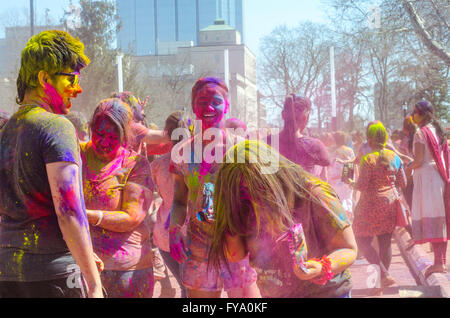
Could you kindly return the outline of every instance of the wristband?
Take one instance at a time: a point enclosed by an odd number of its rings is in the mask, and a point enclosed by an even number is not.
[[[320,276],[311,280],[314,283],[320,285],[325,285],[327,281],[331,280],[334,276],[331,269],[331,260],[325,255],[321,258],[323,259],[319,259],[315,258],[311,260],[321,263],[322,267],[322,271]]]
[[[103,218],[103,211],[100,210],[99,213],[100,211],[100,216],[97,222],[94,226],[99,226]]]

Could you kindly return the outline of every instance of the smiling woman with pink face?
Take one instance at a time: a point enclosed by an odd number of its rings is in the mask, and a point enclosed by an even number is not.
[[[198,120],[201,120],[202,122],[203,129],[214,128],[223,128],[224,123],[223,118],[228,111],[229,105],[226,92],[217,85],[207,84],[197,91],[196,96],[194,100],[194,106],[193,110]]]
[[[91,121],[91,141],[81,144],[81,153],[83,164],[83,184],[87,215],[90,225],[94,249],[99,257],[104,263],[105,269],[101,274],[102,283],[110,297],[151,298],[153,293],[153,275],[152,254],[150,242],[150,232],[144,221],[146,217],[152,200],[153,188],[149,163],[144,157],[126,148],[129,138],[129,128],[132,117],[132,112],[130,107],[119,99],[107,99],[100,102]]]
[[[113,120],[105,116],[103,117],[98,117],[93,125],[92,136],[92,143],[93,149],[98,158],[104,160],[110,160],[115,158],[122,145],[121,144],[121,138],[119,130]]]
[[[215,213],[213,207],[213,198],[216,175],[221,163],[210,159],[204,155],[200,158],[195,158],[195,141],[197,137],[193,136],[175,145],[174,152],[177,148],[188,155],[189,161],[177,161],[172,157],[170,164],[170,171],[174,179],[174,191],[172,206],[170,213],[169,242],[170,252],[174,260],[182,264],[181,269],[182,284],[187,290],[187,296],[191,298],[211,298],[220,297],[222,289],[226,291],[229,298],[260,297],[256,284],[256,271],[251,268],[247,257],[227,268],[222,268],[218,271],[208,268],[208,254],[211,236],[215,220]],[[197,120],[201,120],[203,131],[215,127],[214,141],[215,145],[214,150],[222,159],[227,145],[235,143],[238,137],[226,130],[224,116],[229,110],[228,89],[226,85],[221,79],[212,77],[198,79],[192,89],[191,105]],[[207,132],[203,135],[202,154],[213,141],[205,138]],[[181,230],[187,219],[187,236],[183,234]]]

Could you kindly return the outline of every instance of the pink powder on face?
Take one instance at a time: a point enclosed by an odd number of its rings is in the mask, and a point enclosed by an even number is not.
[[[64,110],[65,107],[63,99],[56,89],[50,84],[45,82],[44,87],[44,92],[46,96],[42,99],[51,107],[55,114],[63,114],[67,113]]]
[[[221,88],[215,85],[209,84],[204,87],[200,90],[196,92],[195,103],[193,110],[197,118],[202,121],[203,129],[207,129],[219,125],[223,120],[225,114],[228,112],[229,102],[226,98]],[[214,116],[210,117],[206,116],[214,114]]]
[[[98,154],[102,156],[114,156],[119,149],[121,145],[119,133],[118,129],[112,121],[106,117],[101,117],[96,120],[92,134],[92,143],[94,151]]]

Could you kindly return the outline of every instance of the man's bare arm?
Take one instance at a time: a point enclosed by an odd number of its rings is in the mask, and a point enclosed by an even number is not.
[[[92,244],[89,231],[89,224],[86,214],[82,189],[79,180],[79,167],[75,164],[67,162],[57,162],[46,165],[47,173],[58,222],[65,241],[71,253],[79,267],[88,285],[89,291],[89,297],[103,297],[100,276],[96,266]]]
[[[148,129],[145,136],[143,137],[143,141],[148,144],[164,144],[171,143],[170,135],[169,137],[164,131],[160,130],[156,130]]]

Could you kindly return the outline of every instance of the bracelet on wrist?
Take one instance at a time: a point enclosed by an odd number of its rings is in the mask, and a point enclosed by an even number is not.
[[[321,263],[322,267],[321,276],[318,277],[311,280],[314,283],[320,285],[325,285],[327,281],[331,280],[334,276],[332,272],[331,265],[331,261],[325,254],[321,259],[315,258],[312,260]]]

